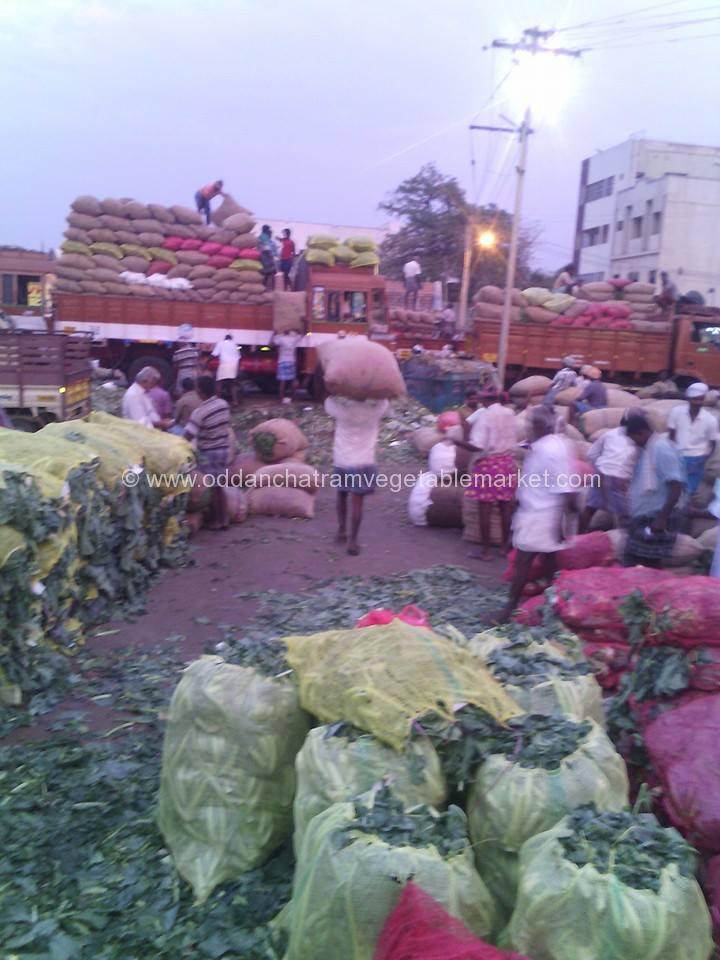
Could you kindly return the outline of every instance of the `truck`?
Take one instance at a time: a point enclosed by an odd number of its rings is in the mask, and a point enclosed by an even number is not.
[[[0,316],[0,406],[8,416],[16,429],[32,432],[53,421],[62,421],[84,417],[91,411],[91,385],[90,338],[84,335],[68,335],[47,332],[42,317],[28,329],[23,329],[19,317],[14,319],[4,314]]]
[[[242,375],[263,389],[272,388],[275,379],[276,352],[271,343],[273,327],[273,308],[271,304],[213,303],[106,295],[74,294],[56,291],[54,295],[53,328],[55,332],[69,334],[84,333],[92,338],[93,355],[103,366],[121,370],[131,381],[142,367],[150,365],[159,370],[166,384],[172,383],[172,356],[180,330],[192,330],[192,336],[203,352],[210,352],[215,343],[229,333],[242,349],[240,367]],[[389,329],[385,278],[370,267],[355,268],[309,265],[305,287],[305,336],[299,358],[301,375],[306,379],[311,393],[320,393],[319,378],[315,376],[317,365],[317,347],[342,331],[347,335],[360,334],[382,342],[394,351],[407,351],[413,344],[393,335]],[[433,345],[438,349],[446,341],[439,339]]]
[[[565,356],[572,355],[601,369],[612,380],[640,384],[654,380],[661,371],[666,371],[681,381],[701,380],[712,386],[720,386],[720,308],[678,303],[667,331],[662,332],[563,327],[551,327],[543,324],[511,322],[508,347],[508,379],[513,380],[529,373],[555,371],[560,367]],[[477,323],[469,339],[468,347],[480,360],[496,363],[501,322],[483,319]]]

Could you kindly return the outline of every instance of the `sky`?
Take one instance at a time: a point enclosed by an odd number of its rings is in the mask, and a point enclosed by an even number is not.
[[[539,231],[535,264],[550,270],[570,259],[581,159],[633,136],[720,146],[720,5],[717,0],[680,0],[650,4],[643,0],[443,0],[109,0],[0,0],[0,144],[0,170],[4,196],[0,212],[0,243],[47,249],[59,244],[69,204],[79,193],[190,205],[196,188],[219,177],[237,200],[265,218],[375,226],[387,222],[377,204],[404,179],[429,162],[460,180],[472,201],[512,207],[516,142],[510,135],[468,132],[468,124],[519,123],[526,105],[534,111],[521,221]],[[558,30],[548,42],[555,46],[592,46],[579,60],[551,57],[530,82],[509,51],[486,49],[494,38],[518,39],[524,27]],[[719,20],[670,32],[648,27],[685,16],[690,21],[717,14]]]

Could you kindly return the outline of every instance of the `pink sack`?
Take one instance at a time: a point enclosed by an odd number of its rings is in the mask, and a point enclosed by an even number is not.
[[[251,259],[260,260],[260,253],[255,247],[251,248],[247,247],[239,250],[236,255],[238,258],[245,259]]]
[[[514,622],[529,626],[538,626],[542,625],[543,619],[543,608],[545,601],[544,595],[539,595],[524,601],[512,618]]]
[[[659,643],[690,648],[703,646],[720,647],[720,579],[703,576],[676,577],[666,575],[666,579],[648,586],[645,595],[650,606],[660,617],[665,626],[657,641]]]
[[[446,432],[449,428],[460,424],[460,414],[456,411],[447,411],[440,414],[437,419],[437,430],[442,433]]]
[[[627,303],[618,301],[609,303],[606,307],[607,314],[617,319],[626,319],[630,316],[631,310]]]
[[[198,251],[203,244],[203,241],[199,239],[195,238],[190,238],[188,239],[184,239],[180,249],[184,251]]]
[[[223,245],[219,243],[210,241],[206,241],[198,248],[200,252],[204,253],[210,256],[220,253]]]
[[[166,261],[155,260],[150,263],[147,270],[148,275],[160,273],[161,275],[166,273],[172,268],[172,264]]]
[[[661,594],[673,584],[681,586],[694,579],[710,579],[697,577],[679,579],[663,571],[638,566],[626,568],[596,568],[561,571],[555,581],[557,612],[564,623],[575,629],[591,629],[616,631],[621,638],[627,637],[627,628],[618,608],[631,593],[638,589],[646,598],[654,590]]]
[[[236,259],[239,255],[238,248],[230,245],[223,245],[219,252],[221,256],[228,257],[232,260]]]
[[[424,610],[413,605],[406,605],[398,614],[388,609],[378,609],[370,611],[357,621],[356,628],[362,628],[377,625],[387,625],[397,618],[412,626],[425,627],[430,627],[428,615]]]
[[[622,289],[626,286],[632,282],[627,278],[616,277],[608,280],[607,282],[615,288],[618,289]]]
[[[209,257],[206,265],[212,267],[219,269],[229,267],[232,262],[230,258],[217,254]]]
[[[174,236],[170,236],[165,239],[163,243],[163,248],[173,251],[177,251],[181,249],[184,242],[183,238]]]

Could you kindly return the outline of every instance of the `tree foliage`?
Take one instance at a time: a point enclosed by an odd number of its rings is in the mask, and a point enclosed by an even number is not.
[[[512,220],[511,214],[494,205],[478,206],[469,202],[463,189],[456,178],[443,175],[432,162],[422,167],[418,173],[402,182],[379,208],[401,224],[400,229],[387,236],[381,247],[382,273],[389,278],[401,279],[403,264],[414,258],[421,264],[423,280],[460,279],[462,272],[466,223],[471,220],[475,237],[484,230],[492,230],[497,236],[496,248],[488,251],[473,245],[471,266],[470,293],[486,283],[504,286]],[[518,282],[523,284],[530,274],[529,262],[535,236],[524,230],[520,237],[517,274]]]

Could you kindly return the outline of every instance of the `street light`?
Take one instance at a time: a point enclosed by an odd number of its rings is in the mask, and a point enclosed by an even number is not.
[[[484,250],[494,249],[497,244],[497,236],[493,230],[488,229],[480,232],[476,241],[478,247]]]

